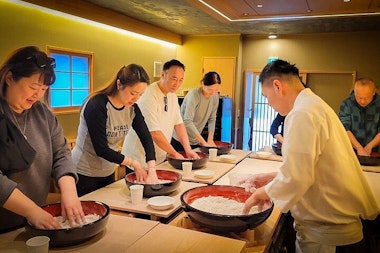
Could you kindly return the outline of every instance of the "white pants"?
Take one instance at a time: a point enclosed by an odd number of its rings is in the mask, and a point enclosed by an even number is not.
[[[296,235],[296,240],[295,245],[296,249],[296,253],[335,253],[336,251],[336,246],[330,245],[323,245],[309,239],[305,234],[301,232],[297,232]]]

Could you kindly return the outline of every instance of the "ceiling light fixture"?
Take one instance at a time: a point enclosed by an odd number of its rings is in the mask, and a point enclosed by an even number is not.
[[[264,6],[262,4],[258,4],[257,6],[258,8],[262,8]]]
[[[317,18],[336,17],[349,17],[372,16],[376,16],[380,15],[380,12],[362,13],[354,13],[332,14],[311,15],[299,16],[285,16],[269,17],[249,18],[233,19],[227,16],[213,7],[209,4],[208,4],[203,0],[198,0],[198,2],[206,6],[210,9],[217,13],[228,21],[231,22],[240,22],[261,21],[285,21],[292,20],[313,19]]]
[[[275,34],[271,34],[267,37],[270,39],[276,39],[277,37],[277,35]]]

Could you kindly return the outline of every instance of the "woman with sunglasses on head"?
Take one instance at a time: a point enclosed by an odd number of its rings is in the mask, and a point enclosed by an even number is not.
[[[22,168],[15,168],[4,162],[0,164],[0,232],[9,231],[24,226],[26,221],[39,229],[56,229],[61,227],[60,223],[51,215],[40,207],[45,205],[50,187],[51,177],[55,180],[61,193],[62,216],[68,219],[72,227],[79,225],[84,221],[84,214],[77,195],[75,183],[78,178],[71,158],[71,154],[64,137],[62,128],[54,115],[40,99],[48,100],[48,88],[55,82],[55,75],[54,71],[55,61],[37,48],[32,46],[16,49],[2,65],[0,69],[0,111],[2,116],[13,123],[15,130],[19,131],[36,153],[30,164]]]
[[[118,72],[116,77],[104,88],[91,95],[84,104],[81,110],[76,144],[72,152],[74,163],[76,163],[79,180],[77,187],[79,196],[83,195],[112,183],[115,181],[114,175],[116,163],[134,169],[138,181],[141,182],[154,184],[158,182],[155,166],[155,151],[152,138],[139,108],[136,103],[146,89],[149,82],[149,78],[143,67],[135,64],[131,64],[121,68]],[[148,167],[147,170],[136,160],[122,154],[118,150],[126,135],[132,128],[135,130],[145,149],[145,156]],[[135,145],[134,143],[128,145]]]
[[[181,106],[181,115],[186,128],[191,146],[193,149],[199,147],[199,145],[206,146],[216,146],[214,142],[214,136],[216,119],[216,115],[219,103],[219,94],[221,82],[221,78],[217,72],[213,71],[206,73],[201,81],[202,86],[191,90],[185,97]],[[174,133],[170,144],[178,151],[183,151],[184,149],[182,145],[178,140],[178,136]],[[201,134],[206,125],[208,123],[208,134],[206,141]]]

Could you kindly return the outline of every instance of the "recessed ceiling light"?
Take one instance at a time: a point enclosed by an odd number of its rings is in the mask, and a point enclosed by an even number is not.
[[[258,4],[257,6],[258,8],[262,8],[264,6],[262,4]]]
[[[350,2],[352,0],[343,0],[343,2]]]
[[[273,34],[271,34],[267,37],[270,39],[276,39],[277,37],[277,35]]]

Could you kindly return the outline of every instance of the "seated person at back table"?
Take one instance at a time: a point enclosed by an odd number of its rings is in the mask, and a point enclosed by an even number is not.
[[[278,142],[282,144],[284,139],[283,137],[284,129],[284,121],[286,116],[282,116],[282,115],[278,113],[272,123],[270,129],[270,133]]]
[[[346,130],[351,143],[358,155],[365,156],[370,156],[372,151],[377,151],[380,143],[380,135],[379,131],[380,123],[380,97],[376,93],[376,87],[374,81],[368,78],[361,78],[355,82],[354,88],[349,97],[342,102],[340,108],[339,117]]]

